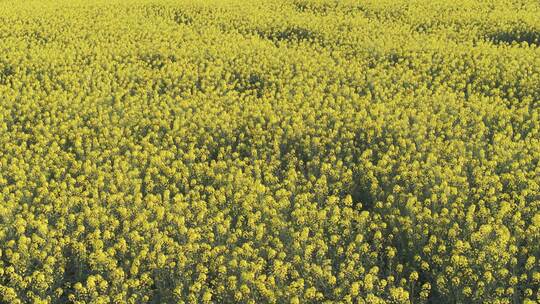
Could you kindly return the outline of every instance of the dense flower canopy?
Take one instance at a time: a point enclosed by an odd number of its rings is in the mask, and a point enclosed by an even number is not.
[[[0,303],[537,303],[540,293],[540,2],[531,0],[448,1],[392,0],[93,0],[25,1],[0,0]]]

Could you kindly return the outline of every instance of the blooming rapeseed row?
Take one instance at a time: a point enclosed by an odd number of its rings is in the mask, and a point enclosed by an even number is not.
[[[535,303],[540,300],[540,2],[531,0],[450,1],[390,0],[157,0],[25,1],[0,0],[0,303]]]

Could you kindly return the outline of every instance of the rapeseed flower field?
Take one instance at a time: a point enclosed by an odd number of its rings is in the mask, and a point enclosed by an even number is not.
[[[469,303],[540,303],[540,2],[531,0],[104,0],[0,0],[0,303]]]

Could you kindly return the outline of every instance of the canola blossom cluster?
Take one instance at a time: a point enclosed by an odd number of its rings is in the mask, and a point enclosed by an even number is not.
[[[471,303],[536,303],[540,301],[540,2],[532,0],[132,0],[32,0],[26,1],[0,0],[0,303]]]

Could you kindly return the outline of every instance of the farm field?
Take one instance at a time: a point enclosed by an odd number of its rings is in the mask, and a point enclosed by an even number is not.
[[[0,0],[0,303],[508,303],[540,303],[540,1],[528,0],[154,0],[24,1]]]

